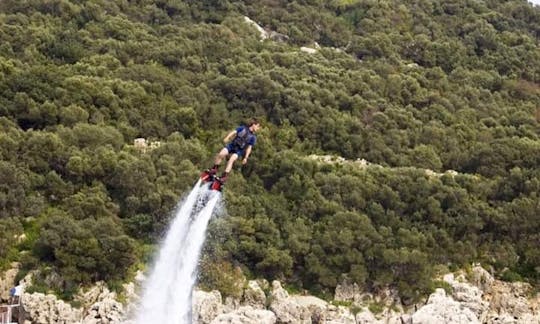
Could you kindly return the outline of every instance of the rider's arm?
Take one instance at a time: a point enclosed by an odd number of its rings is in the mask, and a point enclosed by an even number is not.
[[[223,142],[226,143],[227,143],[236,135],[237,131],[235,130],[228,133],[228,135],[224,138]]]
[[[251,153],[252,149],[252,147],[250,144],[246,149],[245,155],[243,161],[244,165],[247,162],[248,158]]]

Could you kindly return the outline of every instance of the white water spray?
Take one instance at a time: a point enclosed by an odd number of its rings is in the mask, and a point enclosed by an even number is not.
[[[196,281],[198,260],[204,242],[207,225],[215,207],[221,196],[220,192],[208,190],[208,186],[200,186],[201,181],[199,180],[177,212],[159,252],[159,256],[152,272],[146,283],[144,293],[136,319],[137,324],[159,323],[168,324],[191,324],[191,306],[192,290]]]

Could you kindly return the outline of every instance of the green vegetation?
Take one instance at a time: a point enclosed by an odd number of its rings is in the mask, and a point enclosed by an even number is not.
[[[213,262],[206,257],[205,256],[200,264],[199,280],[201,281],[201,288],[210,290],[215,289],[219,290],[222,296],[226,297],[230,296],[241,299],[245,283],[245,279],[240,268],[233,266],[230,262],[222,261]]]
[[[433,281],[433,285],[434,291],[436,288],[440,288],[444,289],[447,295],[452,295],[453,289],[451,285],[447,282],[443,280],[435,280]]]
[[[385,308],[385,307],[384,303],[380,302],[372,302],[368,307],[369,311],[374,314],[379,314],[383,312]]]
[[[46,287],[67,298],[80,286],[104,279],[116,287],[138,263],[147,261],[148,244],[156,243],[170,221],[172,209],[203,168],[209,166],[225,132],[252,115],[262,118],[265,124],[249,164],[233,173],[225,193],[228,215],[212,225],[205,253],[217,259],[213,272],[225,265],[229,276],[237,276],[237,264],[247,277],[276,278],[320,294],[331,294],[344,273],[365,289],[397,288],[406,303],[431,290],[431,277],[438,265],[462,266],[473,261],[492,266],[508,279],[539,280],[540,251],[540,52],[538,46],[540,11],[523,0],[501,1],[291,1],[3,0],[0,8],[0,268],[17,258],[23,263],[23,272],[40,269],[36,287]],[[349,165],[316,163],[304,157],[311,154],[334,154],[353,160],[360,158],[388,167],[362,169]],[[289,38],[284,42],[259,40],[258,32],[243,21],[243,15]],[[160,141],[162,146],[143,153],[131,146],[137,136]],[[227,278],[208,273],[206,284],[223,286],[235,293]],[[423,169],[459,171],[459,175],[428,176]],[[298,50],[300,46],[312,46],[316,42],[323,47],[312,56]],[[23,232],[27,241],[16,241]]]

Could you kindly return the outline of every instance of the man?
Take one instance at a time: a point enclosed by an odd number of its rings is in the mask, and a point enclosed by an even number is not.
[[[224,139],[225,146],[216,156],[214,166],[210,169],[205,171],[201,176],[202,180],[212,179],[217,174],[219,166],[223,160],[230,156],[225,169],[219,179],[221,183],[224,183],[232,169],[234,162],[240,157],[242,157],[242,165],[246,164],[256,142],[256,137],[255,133],[261,128],[260,122],[254,118],[245,126],[241,126],[227,134],[227,135]]]
[[[23,285],[20,284],[10,289],[10,296],[9,303],[12,305],[19,304],[20,302],[20,297],[22,294],[24,290],[24,289]]]

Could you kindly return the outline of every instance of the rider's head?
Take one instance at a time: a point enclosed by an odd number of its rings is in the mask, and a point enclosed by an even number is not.
[[[249,129],[253,132],[255,132],[259,130],[261,126],[260,122],[255,118],[253,118],[249,121],[248,125]]]

